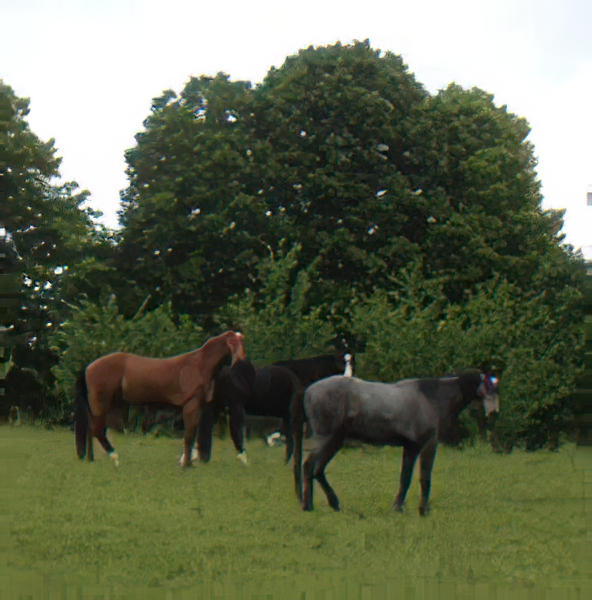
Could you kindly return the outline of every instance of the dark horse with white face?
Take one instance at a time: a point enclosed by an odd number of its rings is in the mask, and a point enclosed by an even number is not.
[[[238,361],[230,368],[224,367],[215,378],[215,387],[214,400],[202,416],[197,442],[199,459],[207,462],[211,457],[212,429],[220,413],[227,407],[229,414],[230,434],[240,459],[245,461],[244,434],[245,415],[282,418],[282,432],[286,437],[286,463],[292,457],[294,442],[301,443],[302,436],[292,435],[292,431],[303,426],[299,419],[302,414],[301,405],[296,408],[292,400],[295,393],[300,393],[313,382],[337,374],[351,375],[353,371],[354,357],[345,349],[341,352],[308,358],[275,362],[267,367],[257,368],[246,360]],[[301,446],[295,449],[301,456]],[[291,371],[296,377],[291,376],[287,371]],[[293,412],[298,422],[293,420]]]
[[[213,426],[220,411],[228,407],[231,438],[239,454],[239,459],[246,463],[246,454],[244,444],[245,415],[276,417],[282,420],[282,427],[287,439],[286,454],[286,462],[290,461],[293,451],[293,442],[292,409],[293,405],[301,406],[303,389],[298,378],[291,370],[281,366],[272,365],[258,369],[248,360],[238,360],[230,367],[224,367],[215,378],[214,397],[208,411],[203,413],[198,435],[198,451],[200,460],[206,461],[210,459]]]
[[[309,358],[274,362],[272,366],[281,366],[289,369],[297,375],[304,389],[313,383],[322,379],[335,375],[352,374],[354,367],[354,357],[347,350],[334,354],[321,355]]]
[[[340,449],[347,438],[375,445],[403,446],[403,455],[399,490],[394,502],[394,510],[402,512],[416,460],[419,455],[421,468],[420,481],[421,487],[420,516],[427,514],[432,472],[440,426],[457,418],[460,412],[473,400],[481,399],[486,415],[499,410],[497,395],[497,380],[488,374],[477,371],[466,371],[455,377],[404,380],[391,384],[365,381],[351,377],[336,376],[316,382],[306,390],[303,403],[305,414],[313,433],[314,449],[306,455],[303,466],[302,509],[310,511],[313,507],[313,479],[317,480],[326,494],[329,505],[335,510],[339,510],[339,499],[325,477],[325,467]],[[297,491],[300,477],[295,463],[295,480]],[[300,463],[300,457],[295,456],[296,463]]]

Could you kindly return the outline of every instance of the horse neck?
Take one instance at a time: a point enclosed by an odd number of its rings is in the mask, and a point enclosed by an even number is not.
[[[472,397],[467,391],[460,378],[445,378],[439,380],[438,407],[440,418],[448,418],[458,416],[463,409],[471,402]]]
[[[209,340],[202,347],[191,353],[191,361],[199,364],[201,368],[207,371],[212,371],[218,366],[220,362],[230,351],[223,336],[221,336]]]

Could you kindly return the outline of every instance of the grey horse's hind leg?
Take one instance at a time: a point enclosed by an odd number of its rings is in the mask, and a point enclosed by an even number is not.
[[[315,458],[316,450],[308,453],[302,465],[302,492],[301,494],[302,510],[308,511],[313,509],[313,475],[315,464]]]
[[[317,479],[326,495],[329,506],[336,511],[340,510],[339,500],[335,492],[328,482],[325,475],[325,470],[326,466],[335,455],[341,448],[343,444],[343,439],[341,435],[331,437],[318,453],[314,473],[314,478]]]
[[[404,446],[403,452],[401,473],[399,490],[395,499],[393,507],[395,511],[402,512],[406,496],[411,482],[414,466],[419,452],[416,446],[408,445],[410,446]]]
[[[326,495],[329,504],[336,512],[340,509],[338,497],[333,489],[328,482],[324,473],[325,467],[340,449],[343,443],[343,436],[339,434],[334,434],[329,437],[324,439],[313,452],[309,453],[304,462],[303,467],[303,473],[304,487],[302,497],[302,506],[303,510],[312,510],[313,506],[313,478],[318,480]]]
[[[425,445],[420,454],[420,474],[421,496],[419,511],[420,516],[426,516],[429,511],[429,499],[431,484],[431,474],[435,458],[437,446],[437,438],[434,438]]]

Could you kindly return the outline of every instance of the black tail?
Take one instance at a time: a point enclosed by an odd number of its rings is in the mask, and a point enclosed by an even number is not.
[[[84,459],[86,455],[86,449],[89,426],[89,413],[90,409],[88,399],[88,393],[85,375],[85,369],[83,369],[78,376],[75,383],[75,435],[76,451],[79,458]]]

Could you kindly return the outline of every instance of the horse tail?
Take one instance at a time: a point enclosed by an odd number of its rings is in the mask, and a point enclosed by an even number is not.
[[[87,439],[89,428],[89,416],[90,408],[88,400],[88,392],[85,373],[85,368],[79,374],[75,383],[75,392],[74,396],[75,408],[75,437],[76,451],[77,455],[80,459],[84,459],[86,455]]]
[[[299,384],[292,397],[290,406],[291,418],[291,425],[294,445],[293,450],[293,471],[296,494],[300,502],[302,499],[302,451],[304,432],[305,415],[304,406],[304,388]]]

